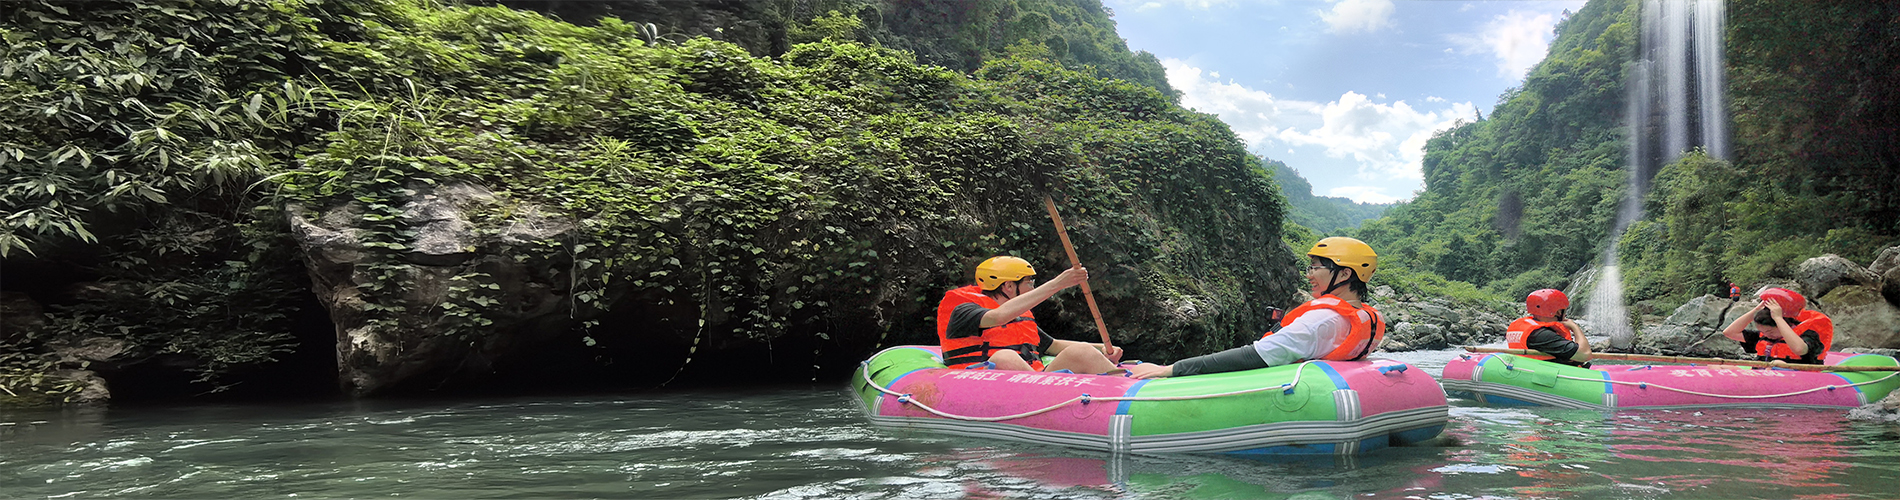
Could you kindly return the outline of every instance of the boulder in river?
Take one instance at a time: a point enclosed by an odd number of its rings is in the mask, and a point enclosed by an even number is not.
[[[1895,424],[1900,424],[1900,391],[1896,391],[1879,401],[1874,402],[1849,411],[1846,416],[1850,419]]]

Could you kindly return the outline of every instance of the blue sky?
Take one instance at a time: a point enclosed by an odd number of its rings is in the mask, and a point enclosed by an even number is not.
[[[1527,70],[1543,58],[1557,22],[1583,6],[1581,1],[1205,0],[1104,0],[1131,49],[1149,51],[1162,60],[1172,86],[1183,92],[1182,105],[1219,116],[1247,143],[1253,152],[1286,163],[1312,182],[1316,195],[1345,197],[1364,202],[1406,201],[1423,188],[1420,167],[1423,144],[1433,133],[1492,110],[1500,94],[1520,84]]]

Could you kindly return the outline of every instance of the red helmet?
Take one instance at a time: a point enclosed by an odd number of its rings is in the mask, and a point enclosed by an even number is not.
[[[1758,296],[1765,301],[1774,301],[1781,307],[1783,316],[1792,317],[1805,308],[1805,298],[1797,292],[1783,288],[1769,288],[1762,291]]]
[[[1542,289],[1530,293],[1525,300],[1528,313],[1537,316],[1556,316],[1558,312],[1562,311],[1568,308],[1570,304],[1568,298],[1562,291],[1554,289]]]

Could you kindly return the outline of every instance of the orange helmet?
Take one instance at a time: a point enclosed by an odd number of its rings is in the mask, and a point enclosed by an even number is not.
[[[998,256],[985,260],[976,267],[975,278],[983,290],[987,291],[997,289],[1003,283],[1018,280],[1028,276],[1036,276],[1036,271],[1030,263],[1023,259],[1011,256]]]
[[[1534,316],[1553,316],[1569,307],[1570,303],[1566,294],[1559,290],[1553,289],[1542,289],[1530,293],[1525,300],[1527,311]]]

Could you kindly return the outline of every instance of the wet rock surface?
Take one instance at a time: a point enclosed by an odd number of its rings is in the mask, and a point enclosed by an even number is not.
[[[1850,411],[1845,415],[1848,419],[1895,424],[1900,424],[1900,391],[1896,391],[1879,401],[1865,405]]]

